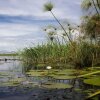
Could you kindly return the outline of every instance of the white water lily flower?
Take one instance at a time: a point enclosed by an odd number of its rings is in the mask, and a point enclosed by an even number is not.
[[[51,66],[47,66],[46,69],[48,69],[48,70],[52,68]]]

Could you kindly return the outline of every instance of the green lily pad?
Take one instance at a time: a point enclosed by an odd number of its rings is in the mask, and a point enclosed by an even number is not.
[[[16,86],[20,84],[17,82],[6,82],[1,84],[0,85],[1,86]]]
[[[72,85],[60,83],[55,83],[50,82],[43,84],[42,87],[52,89],[62,89],[71,88],[72,86]]]
[[[94,77],[89,79],[85,79],[84,82],[84,83],[92,85],[100,86],[100,77],[98,76],[99,77]]]
[[[60,80],[73,79],[77,77],[73,76],[61,75],[60,76],[58,75],[53,75],[55,76],[51,76],[55,79],[59,79],[57,80],[61,79]]]
[[[83,93],[87,93],[89,95],[95,91],[94,89],[87,89],[89,90],[84,90]]]
[[[96,96],[100,94],[100,90],[99,90],[95,92],[90,94],[87,98],[89,100],[91,99],[93,100],[97,100],[99,99],[95,97],[98,97]],[[92,99],[92,98],[93,98],[94,99]]]
[[[35,71],[37,70],[31,70],[25,74],[28,74],[26,75],[33,76],[44,76],[48,74],[48,71],[44,70],[44,71],[39,70]]]
[[[0,83],[0,86],[16,86],[20,84],[21,82],[27,80],[24,78],[17,78],[13,79],[8,80],[10,81]]]
[[[16,82],[14,83],[18,82],[19,83],[26,80],[25,78],[17,78],[9,80],[9,82]]]
[[[81,92],[83,90],[79,88],[75,88],[74,90],[78,92]]]

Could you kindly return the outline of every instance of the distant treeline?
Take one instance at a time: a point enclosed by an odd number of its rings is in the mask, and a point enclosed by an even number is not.
[[[18,54],[16,53],[13,53],[9,54],[0,54],[0,56],[18,56]]]

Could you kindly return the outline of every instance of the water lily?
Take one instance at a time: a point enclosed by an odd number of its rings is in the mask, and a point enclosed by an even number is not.
[[[52,67],[51,66],[47,66],[46,69],[50,70]]]

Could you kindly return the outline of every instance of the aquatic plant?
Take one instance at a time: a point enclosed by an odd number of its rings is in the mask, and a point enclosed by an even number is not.
[[[69,84],[57,83],[50,82],[42,84],[42,87],[52,89],[64,89],[71,88],[73,87]]]
[[[63,26],[60,22],[52,11],[53,7],[54,7],[52,3],[51,2],[47,2],[49,3],[44,4],[44,10],[47,11],[51,12],[51,13],[55,19],[61,27],[68,38],[71,43],[71,40],[68,34]]]
[[[100,81],[99,77],[100,79],[99,75],[98,77],[94,77],[89,79],[85,79],[84,82],[84,83],[97,86],[100,86]]]
[[[98,64],[99,66],[100,62],[99,64],[100,57],[100,53],[99,55],[100,48],[98,44],[89,44],[91,43],[84,39],[84,36],[80,36],[76,39],[72,41],[69,35],[69,33],[73,32],[73,31],[78,29],[79,33],[80,32],[81,26],[77,25],[77,27],[72,28],[70,24],[66,25],[68,26],[68,31],[70,32],[66,32],[66,30],[62,24],[60,22],[55,15],[52,10],[54,6],[53,5],[51,2],[49,2],[44,5],[44,10],[47,11],[51,12],[51,13],[55,19],[59,24],[61,27],[60,29],[64,30],[60,37],[57,32],[58,31],[57,27],[53,26],[50,26],[44,29],[47,34],[49,41],[47,41],[47,43],[41,45],[37,45],[36,47],[25,48],[22,52],[21,54],[24,64],[26,64],[25,66],[25,70],[27,71],[31,69],[45,69],[47,65],[48,66],[52,66],[53,70],[55,68],[62,69],[67,68],[65,67],[70,66],[78,69],[81,68],[81,69],[87,67],[92,67]],[[65,42],[64,44],[61,40],[62,37]],[[65,38],[66,36],[67,38],[67,39]],[[69,39],[69,41],[66,40]],[[49,32],[47,31],[50,30]]]

